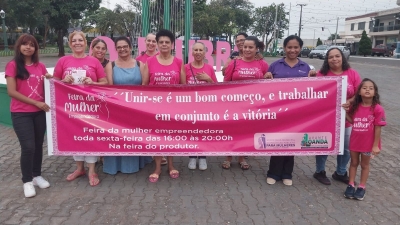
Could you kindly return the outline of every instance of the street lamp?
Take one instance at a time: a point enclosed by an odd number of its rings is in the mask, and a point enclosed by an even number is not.
[[[6,31],[5,26],[5,13],[2,9],[0,12],[0,16],[2,19],[2,27],[3,33],[4,43],[5,51],[8,51],[8,43]]]

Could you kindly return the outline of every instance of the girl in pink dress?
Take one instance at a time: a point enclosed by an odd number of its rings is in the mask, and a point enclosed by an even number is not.
[[[158,47],[160,54],[157,55],[148,59],[144,69],[142,85],[158,85],[181,84],[186,84],[186,77],[184,69],[184,65],[181,59],[174,57],[171,53],[172,48],[175,38],[172,32],[168,30],[160,30],[156,35],[156,39]],[[161,164],[162,156],[155,156],[154,159],[156,167],[153,173],[149,177],[149,182],[157,182],[159,178],[161,171]],[[179,177],[179,171],[174,168],[172,155],[167,157],[168,162],[168,166],[169,174],[171,178],[175,179]]]
[[[365,78],[358,87],[356,96],[346,116],[347,120],[354,125],[353,126],[350,138],[350,152],[351,160],[349,172],[349,184],[344,194],[345,198],[353,198],[359,200],[363,200],[365,195],[365,187],[369,173],[369,169],[370,159],[379,154],[381,150],[381,128],[386,125],[385,111],[380,104],[378,89],[377,85],[372,80]],[[360,183],[356,191],[355,186],[355,180],[357,169],[360,163],[361,165],[361,174]]]

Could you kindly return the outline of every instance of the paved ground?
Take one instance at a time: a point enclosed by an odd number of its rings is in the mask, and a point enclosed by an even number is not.
[[[335,181],[329,186],[322,185],[312,177],[315,167],[314,157],[295,157],[293,187],[284,186],[280,181],[274,185],[265,184],[265,175],[268,168],[269,157],[252,157],[247,161],[253,166],[249,171],[242,171],[236,163],[230,170],[224,170],[219,166],[224,157],[209,157],[209,169],[203,172],[198,170],[192,171],[187,169],[188,157],[175,157],[175,164],[182,176],[176,180],[169,179],[165,168],[158,183],[154,184],[146,181],[154,165],[150,164],[136,174],[118,174],[113,176],[102,173],[102,166],[98,165],[97,170],[102,183],[96,187],[90,187],[86,176],[71,182],[65,180],[66,175],[74,170],[74,162],[72,157],[43,157],[43,176],[49,180],[52,186],[44,190],[37,189],[37,196],[29,199],[23,197],[23,193],[19,163],[19,144],[11,127],[0,126],[0,224],[223,224],[380,224],[400,224],[400,156],[399,152],[400,132],[400,105],[399,101],[400,91],[400,61],[390,61],[398,64],[386,65],[380,61],[370,61],[359,59],[352,59],[351,64],[362,76],[371,78],[377,82],[387,114],[388,125],[383,130],[383,152],[372,161],[370,177],[367,186],[367,195],[364,201],[349,200],[342,197],[346,185]],[[328,157],[327,174],[331,174],[335,167],[335,157]],[[54,66],[56,57],[41,57],[48,67]],[[317,59],[304,59],[318,69],[323,61]],[[272,58],[266,58],[269,63]]]

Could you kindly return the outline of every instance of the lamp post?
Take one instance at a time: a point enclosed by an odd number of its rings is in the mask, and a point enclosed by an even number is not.
[[[2,9],[0,12],[0,16],[2,19],[2,27],[3,33],[4,43],[5,51],[6,51],[10,50],[8,48],[8,42],[6,33],[5,24],[5,13]]]

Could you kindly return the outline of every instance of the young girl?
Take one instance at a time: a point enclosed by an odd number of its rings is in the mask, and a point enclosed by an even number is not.
[[[10,108],[13,126],[21,146],[21,153],[20,164],[21,168],[24,193],[25,197],[32,197],[36,195],[34,185],[47,189],[50,185],[41,175],[41,171],[43,151],[43,144],[46,127],[46,123],[45,112],[48,112],[50,108],[44,101],[44,77],[50,76],[47,72],[45,65],[39,62],[38,53],[39,47],[35,38],[27,33],[20,36],[15,45],[14,59],[7,64],[5,70],[5,75],[7,83],[7,89],[8,93],[11,98]]]
[[[353,124],[353,128],[350,138],[350,150],[351,160],[349,172],[349,184],[344,194],[345,198],[354,198],[358,200],[363,200],[365,195],[365,187],[369,172],[369,165],[370,159],[379,154],[381,147],[380,139],[381,135],[381,127],[386,125],[384,108],[380,104],[378,89],[377,85],[372,80],[365,78],[358,87],[357,94],[346,116],[348,121]],[[357,168],[360,163],[360,157],[361,159],[361,176],[360,183],[357,189],[355,189],[354,185]]]

